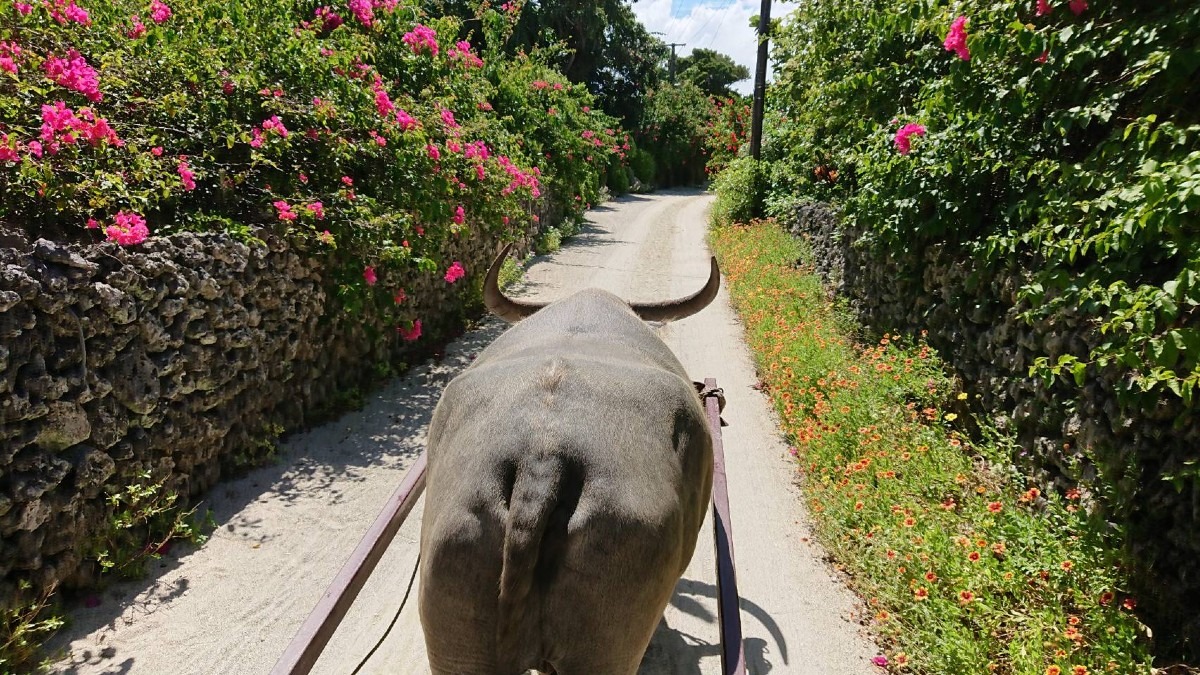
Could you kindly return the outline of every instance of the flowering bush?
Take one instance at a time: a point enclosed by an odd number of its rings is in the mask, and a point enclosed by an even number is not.
[[[724,170],[738,154],[743,145],[749,141],[751,121],[751,107],[746,101],[732,98],[724,99],[710,98],[710,119],[706,122],[705,148],[708,156],[706,170],[707,174],[716,174]]]
[[[469,42],[454,42],[462,27],[458,19],[423,19],[416,3],[387,0],[330,1],[316,8],[283,0],[201,0],[185,3],[126,1],[93,3],[58,0],[49,3],[0,3],[0,221],[31,236],[80,241],[103,237],[134,248],[148,237],[184,230],[222,230],[245,234],[263,226],[331,254],[338,265],[339,296],[350,310],[368,301],[393,308],[408,337],[421,331],[392,296],[406,275],[452,270],[451,262],[437,259],[445,241],[481,230],[508,237],[525,230],[548,199],[559,216],[575,216],[596,200],[609,158],[622,152],[610,119],[595,109],[585,89],[568,85],[535,54],[516,59],[475,53]],[[485,7],[480,16],[501,42],[517,18]]]
[[[653,154],[659,184],[666,186],[698,184],[705,178],[706,142],[712,110],[707,96],[693,83],[683,83],[678,85],[665,85],[649,93],[642,123],[637,133],[638,146]]]
[[[1109,420],[1154,419],[1181,430],[1195,428],[1200,376],[1200,234],[1195,215],[1200,205],[1200,108],[1195,105],[1200,7],[1195,3],[1096,3],[1056,0],[949,3],[906,0],[867,3],[837,0],[805,5],[778,35],[776,57],[785,64],[772,95],[773,115],[766,146],[773,189],[768,205],[783,214],[794,200],[836,201],[853,227],[866,233],[855,246],[873,260],[894,261],[896,287],[922,293],[926,250],[968,261],[969,283],[987,290],[986,280],[1006,275],[1024,278],[1023,288],[996,291],[992,307],[979,305],[981,315],[1014,306],[1033,330],[1072,337],[1059,346],[1048,340],[1030,366],[1070,417],[1088,392],[1114,387],[1119,408],[1104,411]],[[1108,493],[1105,506],[1154,575],[1171,576],[1193,557],[1194,527],[1169,514],[1168,502],[1191,514],[1200,490],[1200,474],[1194,461],[1169,462],[1142,449],[1097,443],[1079,450],[1091,464],[1077,475]],[[1161,614],[1154,634],[1161,644],[1181,643],[1183,619]],[[1198,623],[1189,619],[1190,648],[1195,654]],[[951,300],[932,298],[942,308]]]

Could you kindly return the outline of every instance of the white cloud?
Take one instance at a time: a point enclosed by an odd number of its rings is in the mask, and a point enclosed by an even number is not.
[[[735,89],[744,94],[751,94],[757,53],[756,33],[749,20],[760,13],[761,4],[759,0],[700,0],[699,4],[682,0],[639,0],[631,5],[634,12],[649,31],[665,33],[659,37],[666,42],[686,43],[677,50],[677,56],[688,55],[695,48],[711,49],[728,55],[738,63],[747,67],[751,74],[750,78],[734,85]],[[771,12],[773,18],[784,17],[799,6],[797,2],[774,2]],[[672,5],[691,6],[682,11],[672,12]]]

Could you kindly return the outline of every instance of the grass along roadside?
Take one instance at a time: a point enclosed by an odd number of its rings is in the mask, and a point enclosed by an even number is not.
[[[955,429],[963,398],[934,352],[920,341],[886,336],[876,345],[859,345],[850,336],[854,326],[834,309],[814,272],[795,265],[807,255],[800,243],[770,221],[748,225],[717,225],[710,235],[763,380],[793,449],[818,536],[870,606],[872,626],[886,650],[875,663],[894,673],[1062,675],[1151,673],[1149,644],[1133,611],[1137,600],[1123,592],[1121,554],[1105,535],[1109,526],[1090,515],[1086,493],[1045,494],[1010,467],[1011,443],[997,433],[980,443]]]

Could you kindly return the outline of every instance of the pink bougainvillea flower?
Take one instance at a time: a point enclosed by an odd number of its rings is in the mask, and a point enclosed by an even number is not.
[[[404,35],[402,39],[414,54],[419,54],[423,51],[428,51],[431,56],[437,56],[439,52],[439,48],[436,31],[422,24],[417,24],[412,30]]]
[[[455,261],[448,269],[444,277],[446,282],[452,284],[465,276],[465,271],[460,262]]]
[[[195,189],[196,185],[194,181],[194,174],[191,170],[186,160],[181,160],[177,167],[177,171],[181,178],[182,183],[185,190],[190,191]]]
[[[970,60],[970,54],[967,44],[968,35],[966,31],[966,26],[970,19],[964,15],[960,15],[954,21],[943,43],[946,50],[955,52],[961,60]]]
[[[27,145],[30,154],[36,158],[41,158],[43,155],[43,146],[38,140],[32,140]]]
[[[325,230],[317,236],[318,240],[327,245],[335,246],[335,239],[333,234],[329,230]]]
[[[391,115],[395,107],[384,87],[382,79],[377,74],[372,85],[372,89],[374,93],[376,108],[380,116],[385,118]]]
[[[261,124],[263,131],[272,131],[282,137],[287,138],[289,134],[288,130],[281,121],[278,116],[274,115]]]
[[[1088,5],[1087,0],[1071,0],[1068,4],[1070,10],[1077,16],[1078,16],[1088,9]]]
[[[93,218],[89,218],[86,222],[85,227],[87,229],[100,229],[100,224],[97,220]]]
[[[105,142],[116,147],[122,147],[124,143],[110,126],[106,118],[97,118],[90,108],[82,108],[79,113],[74,123],[74,129],[79,133],[81,137],[94,147],[96,147]]]
[[[368,286],[374,286],[377,282],[378,278],[374,266],[368,266],[364,268],[363,277]]]
[[[373,6],[371,0],[350,0],[348,7],[359,22],[368,27],[372,26],[374,22]]]
[[[908,123],[895,132],[894,143],[900,154],[907,155],[911,149],[911,136],[923,136],[926,132],[926,128],[922,125],[914,123]]]
[[[323,219],[325,215],[323,203],[318,200],[307,205],[306,208],[313,214],[315,218],[319,220]]]
[[[279,200],[272,203],[275,208],[276,208],[278,217],[281,221],[290,222],[294,221],[298,218],[298,214],[293,211],[291,205],[287,202],[283,200]]]
[[[480,68],[484,65],[482,59],[472,52],[470,43],[466,41],[458,41],[449,51],[451,59],[462,64],[465,68]]]
[[[23,15],[27,15],[31,13],[34,7],[30,4],[17,1],[14,1],[13,5],[17,12]]]
[[[490,156],[490,150],[484,141],[476,141],[467,144],[464,154],[467,159],[478,159],[485,162]]]
[[[886,656],[882,655],[877,655],[872,658],[871,661],[876,667],[886,668],[888,664],[888,660]]]
[[[0,131],[0,161],[12,162],[16,162],[20,161],[20,157],[16,149],[13,145],[8,135]]]
[[[448,109],[442,109],[440,116],[444,125],[448,128],[455,129],[459,128],[460,124],[455,119],[455,117],[452,111]]]
[[[1054,9],[1048,0],[1036,0],[1035,15],[1039,17],[1050,15]]]
[[[467,276],[467,270],[462,269],[462,263],[455,261],[446,272],[444,278],[448,284],[460,280],[463,276]]]
[[[453,217],[453,222],[462,225],[465,221],[465,212],[463,206],[459,205],[456,209],[455,214]]]
[[[394,302],[398,305],[403,303],[406,301],[407,297],[405,290],[402,288],[398,289],[394,295]]]
[[[122,246],[127,246],[139,244],[145,241],[149,233],[145,220],[141,215],[121,210],[114,218],[115,222],[104,229],[107,239],[115,242]]]
[[[89,100],[95,102],[99,101],[104,97],[100,91],[96,72],[76,50],[70,49],[65,59],[54,56],[48,56],[43,65],[47,78],[64,87],[82,93]]]
[[[409,330],[399,326],[397,329],[402,338],[406,341],[414,341],[420,338],[422,333],[422,326],[420,319],[414,321],[412,326]]]
[[[130,27],[125,34],[130,39],[137,39],[143,37],[147,31],[146,27],[137,14],[130,17]]]
[[[396,121],[401,131],[408,131],[417,128],[418,124],[416,120],[408,113],[402,109],[397,109],[396,114]]]
[[[152,20],[157,24],[161,24],[169,20],[172,15],[172,9],[160,0],[152,0],[150,7],[150,15]]]
[[[436,145],[430,144],[427,147],[427,152],[429,157],[434,160],[440,160],[441,155],[440,151]]]
[[[151,154],[156,157],[162,156],[163,152],[163,148],[160,146],[156,146],[151,149]]]
[[[86,10],[80,7],[72,0],[42,0],[42,4],[47,10],[53,20],[62,25],[72,22],[87,26],[91,24],[90,16]],[[33,8],[23,3],[14,3],[14,7],[23,14],[30,13],[23,7]]]
[[[15,75],[18,74],[18,68],[16,60],[22,53],[22,49],[14,42],[0,42],[0,69]]]
[[[326,32],[331,31],[343,24],[343,20],[341,16],[335,12],[328,6],[317,7],[314,14],[316,19],[321,20],[321,31]]]
[[[341,176],[341,182],[347,186],[351,186],[355,183],[352,178],[348,176]]]

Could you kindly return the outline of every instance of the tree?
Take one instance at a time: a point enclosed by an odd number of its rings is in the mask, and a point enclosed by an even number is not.
[[[731,88],[732,84],[750,78],[749,68],[736,63],[731,57],[713,50],[698,48],[689,55],[679,59],[678,66],[682,79],[693,83],[710,96],[721,98],[727,98],[735,95]]]
[[[624,121],[624,127],[632,129],[641,117],[645,104],[645,91],[658,86],[665,75],[662,67],[667,51],[663,42],[650,34],[633,13],[629,0],[529,0],[521,8],[515,31],[502,50],[509,55],[537,50],[559,54],[550,64],[562,72],[573,82],[586,84],[604,110]],[[431,15],[454,15],[464,20],[464,37],[479,25],[476,17],[479,2],[472,0],[424,0],[423,9]],[[477,32],[471,38],[477,41],[482,39]]]

